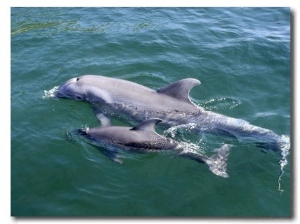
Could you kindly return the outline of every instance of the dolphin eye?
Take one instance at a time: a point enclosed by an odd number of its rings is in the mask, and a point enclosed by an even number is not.
[[[83,98],[80,96],[76,96],[77,101],[78,100],[81,100]]]
[[[81,78],[77,78],[76,81],[79,81],[80,79]]]

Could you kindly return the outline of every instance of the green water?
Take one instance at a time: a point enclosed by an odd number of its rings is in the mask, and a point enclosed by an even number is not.
[[[198,79],[203,83],[190,92],[192,101],[205,109],[246,120],[255,125],[269,129],[288,138],[290,134],[290,8],[11,8],[11,210],[11,216],[32,216],[163,217],[290,217],[292,213],[291,156],[288,157],[282,173],[280,163],[281,156],[274,152],[264,153],[253,144],[245,144],[232,140],[234,146],[230,153],[228,161],[228,178],[221,178],[211,173],[206,165],[190,160],[157,153],[141,155],[125,154],[124,165],[113,163],[95,148],[80,141],[75,141],[68,135],[71,131],[86,126],[93,127],[99,125],[89,104],[77,101],[45,97],[50,90],[72,77],[85,74],[98,74],[131,81],[156,89],[183,78],[190,77]],[[208,151],[225,141],[223,136],[209,136],[183,132],[181,138]],[[130,123],[113,119],[113,124],[126,125]],[[160,134],[165,130],[159,129]]]

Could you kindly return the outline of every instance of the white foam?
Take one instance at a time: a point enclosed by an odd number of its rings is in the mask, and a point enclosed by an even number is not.
[[[59,88],[59,86],[54,86],[52,89],[48,90],[44,90],[44,95],[41,97],[44,99],[54,98]]]
[[[89,131],[89,127],[86,123],[85,126],[84,125],[83,130],[88,131]]]
[[[216,97],[216,98],[209,99],[205,101],[198,105],[198,106],[203,107],[208,110],[218,111],[224,109],[232,109],[240,105],[241,103],[241,101],[237,99],[231,98],[220,97]]]
[[[284,168],[288,163],[287,156],[289,155],[290,145],[290,140],[289,136],[282,135],[281,150],[281,156],[282,156],[280,161],[279,161],[281,172],[280,170],[280,174],[278,178],[278,190],[282,193],[284,191],[281,187],[281,179],[284,173]]]
[[[183,148],[183,152],[187,152],[194,153],[203,154],[206,152],[202,149],[201,149],[199,145],[192,143],[184,142],[180,142],[180,147]]]
[[[175,138],[175,137],[177,133],[177,131],[179,131],[183,129],[185,130],[183,131],[190,131],[196,128],[197,125],[194,123],[187,123],[189,124],[184,124],[171,127],[163,132],[165,133],[163,134],[169,135],[173,138]]]

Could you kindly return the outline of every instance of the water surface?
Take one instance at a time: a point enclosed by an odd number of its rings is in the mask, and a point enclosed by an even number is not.
[[[193,102],[206,109],[249,121],[255,125],[270,129],[280,135],[290,137],[290,8],[11,8],[11,15],[11,212],[13,216],[102,216],[185,217],[291,217],[291,164],[289,155],[282,174],[280,163],[281,155],[271,152],[263,153],[254,144],[245,144],[232,140],[234,147],[229,155],[228,166],[229,179],[213,175],[204,164],[163,154],[125,155],[124,165],[115,164],[93,147],[83,142],[75,141],[67,134],[73,130],[86,126],[92,127],[99,125],[90,106],[84,102],[45,97],[50,90],[72,77],[85,74],[98,74],[131,81],[156,89],[183,78],[190,77],[198,79],[203,83],[190,92]],[[228,141],[221,136],[198,135],[185,129],[177,137],[207,151]],[[125,121],[113,119],[115,125],[130,125]],[[157,129],[159,133],[164,133],[164,129]]]

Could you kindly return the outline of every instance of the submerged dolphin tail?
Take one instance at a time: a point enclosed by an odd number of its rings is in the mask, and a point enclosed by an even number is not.
[[[218,153],[216,153],[210,157],[204,155],[198,154],[191,152],[186,152],[184,151],[180,153],[181,156],[190,158],[198,162],[205,163],[208,165],[210,171],[216,175],[219,176],[226,178],[230,176],[227,173],[227,162],[229,153],[232,146],[233,145],[225,144],[221,147],[213,150]]]
[[[214,156],[209,157],[205,160],[204,161],[209,167],[209,168],[213,173],[217,175],[226,178],[230,176],[227,173],[227,162],[229,153],[232,146],[233,145],[224,144],[223,146],[219,148],[214,150],[215,151],[218,153],[213,155]]]

